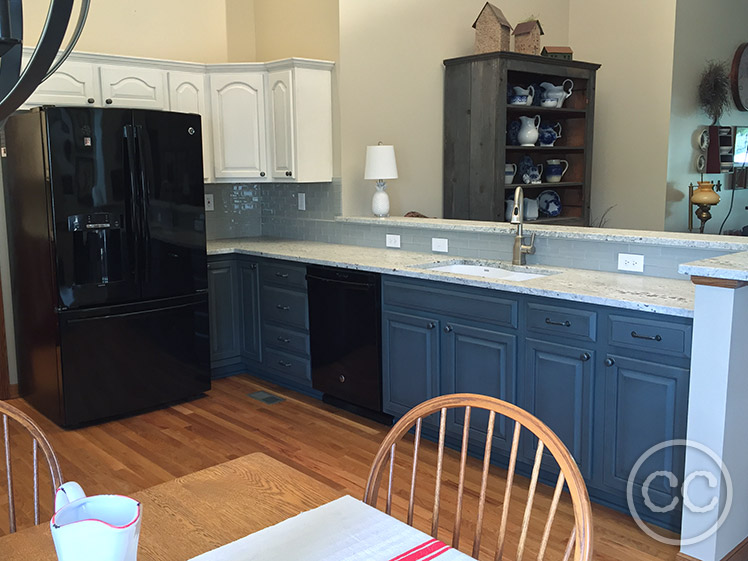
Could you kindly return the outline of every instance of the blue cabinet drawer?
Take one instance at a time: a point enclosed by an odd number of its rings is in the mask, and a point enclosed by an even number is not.
[[[286,377],[301,382],[311,382],[311,366],[309,358],[301,358],[291,354],[267,347],[263,349],[264,360],[263,362],[265,366]]]
[[[610,344],[649,352],[654,351],[669,355],[690,358],[692,333],[692,326],[690,322],[680,324],[677,320],[667,321],[611,314],[608,319],[608,335]]]
[[[597,319],[597,312],[589,311],[562,306],[550,305],[528,302],[527,307],[527,326],[529,330],[541,333],[557,335],[567,337],[573,337],[580,340],[591,341],[596,341]]]
[[[436,283],[429,281],[425,286],[404,282],[385,280],[383,284],[383,305],[411,308],[431,311],[451,317],[463,317],[470,320],[486,322],[496,326],[516,328],[518,321],[518,304],[516,300],[495,295],[489,289],[467,290],[454,285],[447,288],[442,288]]]
[[[274,325],[263,325],[263,340],[267,346],[273,347],[282,350],[299,354],[308,357],[309,355],[309,333],[302,332]]]
[[[269,321],[303,329],[308,329],[307,297],[305,293],[269,286],[263,286],[262,293],[262,317],[264,322]]]
[[[296,265],[288,263],[264,262],[261,267],[261,276],[264,283],[269,283],[284,286],[300,288],[306,288],[306,267],[303,265]]]

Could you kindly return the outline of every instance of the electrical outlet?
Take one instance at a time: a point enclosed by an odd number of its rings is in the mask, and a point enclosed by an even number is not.
[[[400,248],[401,246],[400,239],[400,235],[390,234],[386,234],[386,247],[391,248]]]
[[[448,239],[444,238],[432,238],[432,251],[437,252],[448,252]]]
[[[214,195],[212,194],[204,194],[204,199],[205,211],[214,211]]]
[[[305,193],[298,193],[298,210],[302,211],[306,211]]]
[[[636,272],[644,272],[644,255],[619,253],[618,256],[618,270]]]

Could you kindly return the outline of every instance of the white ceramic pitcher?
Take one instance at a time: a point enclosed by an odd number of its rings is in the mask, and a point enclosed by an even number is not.
[[[521,116],[519,118],[521,122],[521,126],[518,133],[518,139],[521,146],[534,146],[538,139],[539,134],[538,130],[541,120],[541,116],[537,115],[535,117]]]
[[[52,536],[59,561],[136,561],[139,535],[141,523],[141,504],[131,498],[118,495],[102,495],[87,497],[77,482],[67,482],[58,489],[55,498],[55,513],[50,522]]]

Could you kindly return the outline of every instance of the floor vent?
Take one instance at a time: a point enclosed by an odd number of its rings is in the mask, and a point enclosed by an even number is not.
[[[264,391],[258,391],[247,395],[252,398],[263,402],[267,404],[272,404],[284,401],[286,399],[269,393]]]

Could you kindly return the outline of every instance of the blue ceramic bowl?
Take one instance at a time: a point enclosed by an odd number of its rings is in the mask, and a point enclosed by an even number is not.
[[[509,96],[508,101],[510,105],[527,105],[528,96],[526,95],[513,95]]]

